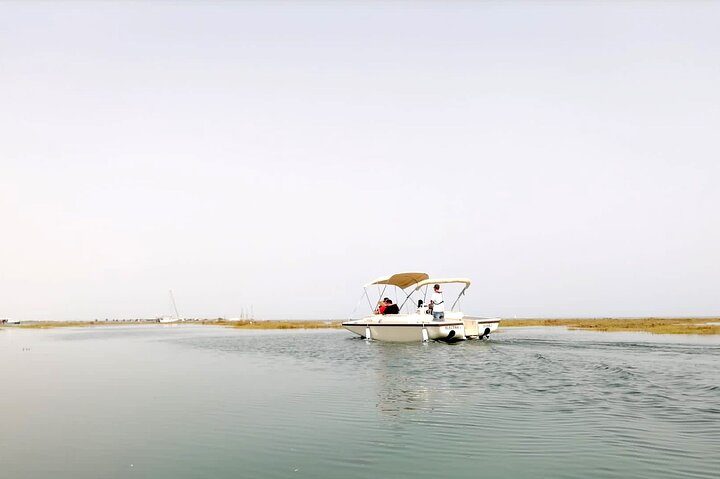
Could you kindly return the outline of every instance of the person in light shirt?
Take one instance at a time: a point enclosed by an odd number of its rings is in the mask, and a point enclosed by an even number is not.
[[[430,306],[432,310],[433,317],[433,321],[444,321],[444,300],[442,292],[440,290],[440,285],[435,283],[434,287],[434,291],[431,297]]]

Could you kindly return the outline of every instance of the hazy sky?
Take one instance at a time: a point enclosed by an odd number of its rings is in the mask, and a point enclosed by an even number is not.
[[[615,2],[442,2],[282,3],[4,2],[0,4],[0,317],[27,319],[78,319],[155,316],[171,312],[167,290],[173,288],[182,316],[232,317],[253,303],[257,317],[346,318],[369,279],[399,270],[424,270],[436,276],[468,276],[474,280],[464,310],[475,315],[720,315],[720,4],[711,2]]]

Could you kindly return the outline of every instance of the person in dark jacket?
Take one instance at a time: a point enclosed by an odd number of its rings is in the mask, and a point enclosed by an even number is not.
[[[393,303],[391,299],[386,299],[385,302],[386,302],[386,306],[382,314],[386,315],[391,314],[399,314],[400,311],[398,305]]]

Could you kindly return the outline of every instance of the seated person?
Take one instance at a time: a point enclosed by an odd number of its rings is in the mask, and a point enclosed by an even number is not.
[[[387,297],[382,300],[378,302],[378,306],[375,311],[375,314],[385,314],[384,312],[388,305],[392,303],[393,302]]]
[[[390,299],[386,298],[385,303],[386,301],[386,306],[382,314],[386,315],[391,314],[399,314],[400,311],[398,305],[393,303]]]
[[[385,305],[384,300],[379,300],[377,304],[375,311],[374,309],[374,314],[382,314],[386,306]]]

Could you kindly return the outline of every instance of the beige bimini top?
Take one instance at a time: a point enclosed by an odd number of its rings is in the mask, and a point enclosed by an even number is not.
[[[405,289],[429,278],[428,274],[420,272],[404,272],[402,273],[397,273],[390,276],[379,278],[372,282],[368,283],[365,287],[376,285],[391,285],[396,286],[402,289]]]

